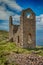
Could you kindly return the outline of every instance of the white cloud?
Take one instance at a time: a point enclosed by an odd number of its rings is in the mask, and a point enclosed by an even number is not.
[[[1,26],[0,24],[0,30],[7,30],[8,32],[9,28],[8,26],[3,26],[5,25]]]
[[[0,26],[0,30],[9,30],[9,22],[7,21],[3,21],[5,22],[1,22]]]
[[[0,20],[9,20],[9,16],[12,15],[14,15],[14,13],[10,11],[6,11],[5,8],[6,7],[0,6]]]
[[[39,15],[41,16],[36,16],[36,29],[41,30],[43,29],[43,14]]]
[[[20,21],[20,15],[15,14],[17,15],[13,16],[13,20]]]
[[[0,27],[1,30],[5,29],[3,30],[9,30],[9,21],[7,20],[3,20],[3,22],[1,22]],[[15,14],[17,15],[13,16],[12,17],[15,24],[19,24],[18,20],[19,22],[20,20],[20,15]]]
[[[17,1],[7,0],[3,0],[4,4],[5,3],[10,7],[18,11],[21,11],[22,9],[23,8],[19,6],[16,2]]]
[[[12,17],[14,21],[15,23],[15,21],[19,21],[20,17],[19,19],[20,15],[16,14],[12,13],[14,12],[6,11],[4,7],[0,6],[0,20],[4,20],[3,21],[0,25],[0,29],[8,30],[9,28],[9,16],[11,15],[15,15],[13,16]]]
[[[16,14],[15,14],[12,12],[7,10],[7,12],[4,6],[0,6],[0,20],[4,20],[3,21],[0,25],[0,29],[8,30],[9,28],[9,23],[8,19],[9,21],[9,16],[11,15],[15,15],[13,17],[14,22],[17,21],[19,21],[20,17],[19,19],[20,15]]]
[[[0,3],[3,2],[2,6],[0,6],[0,19],[3,20],[8,20],[10,15],[15,15],[17,13],[9,11],[7,11],[9,10],[5,8],[5,4],[6,4],[11,8],[16,10],[17,11],[21,11],[22,9],[23,8],[19,6],[16,2],[17,1],[7,0],[0,0]]]

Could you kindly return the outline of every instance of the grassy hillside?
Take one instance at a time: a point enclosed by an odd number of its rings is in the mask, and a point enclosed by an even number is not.
[[[33,53],[35,52],[38,56],[39,55],[43,56],[43,47],[37,47],[34,49],[24,49],[19,47],[13,42],[7,42],[4,40],[8,39],[8,32],[4,31],[0,31],[0,65],[6,65],[4,64],[6,61],[6,55],[7,55],[13,52],[15,53],[19,53],[17,54],[22,53],[27,53],[25,54],[30,53],[28,54]]]
[[[8,33],[9,32],[5,31],[0,30],[0,42],[7,39],[8,37]]]

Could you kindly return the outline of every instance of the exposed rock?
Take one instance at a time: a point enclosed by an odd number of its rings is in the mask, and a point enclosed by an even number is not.
[[[35,54],[20,54],[10,53],[12,54],[8,55],[7,59],[9,63],[9,64],[14,63],[13,65],[43,65],[43,57],[41,56],[39,56]]]

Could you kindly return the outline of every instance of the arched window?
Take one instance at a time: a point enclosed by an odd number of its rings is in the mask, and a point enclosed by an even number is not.
[[[29,33],[29,36],[32,37],[31,33]]]
[[[28,43],[31,44],[32,42],[32,36],[30,32],[28,35]]]
[[[26,17],[29,18],[30,17],[30,13],[26,13]]]

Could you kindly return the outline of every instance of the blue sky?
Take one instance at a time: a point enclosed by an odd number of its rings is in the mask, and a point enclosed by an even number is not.
[[[37,45],[43,45],[43,0],[0,0],[0,30],[9,30],[9,16],[12,15],[13,19],[13,20],[15,23],[16,24],[17,23],[18,24],[20,19],[20,15],[22,10],[28,8],[30,8],[35,12],[36,16],[36,37]]]

